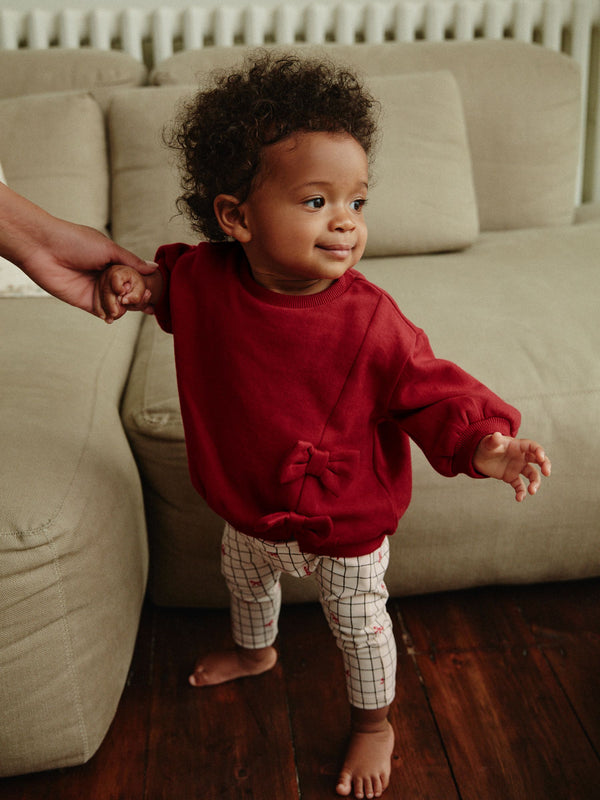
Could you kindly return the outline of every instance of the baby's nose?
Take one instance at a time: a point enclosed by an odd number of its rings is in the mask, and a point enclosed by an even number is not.
[[[341,210],[341,211],[333,215],[331,222],[331,227],[337,230],[351,230],[355,224],[349,212],[345,210]]]

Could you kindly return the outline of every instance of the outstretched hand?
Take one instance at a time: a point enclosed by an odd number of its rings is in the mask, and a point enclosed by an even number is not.
[[[515,498],[517,502],[523,501],[527,494],[535,495],[541,484],[541,476],[549,477],[551,473],[551,462],[547,457],[542,446],[532,440],[512,438],[497,432],[483,438],[477,447],[473,460],[474,467],[479,472],[487,476],[496,478],[510,484],[515,491]],[[528,481],[527,487],[523,478]]]

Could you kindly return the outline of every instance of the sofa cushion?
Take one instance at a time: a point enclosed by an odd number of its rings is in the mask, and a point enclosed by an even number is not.
[[[196,242],[198,237],[177,210],[175,202],[180,192],[178,174],[171,155],[163,142],[163,128],[172,121],[181,100],[191,95],[192,87],[178,87],[162,89],[149,87],[141,90],[124,91],[113,98],[108,111],[112,180],[112,232],[116,242],[145,258],[153,258],[158,246],[164,243],[178,241]]]
[[[458,88],[452,75],[446,71],[372,78],[371,90],[382,102],[382,143],[374,168],[374,186],[370,193],[366,211],[369,228],[366,256],[430,252],[462,248],[473,242],[478,232],[477,212],[466,132]],[[181,100],[193,96],[196,87],[162,87],[122,93],[114,98],[109,110],[109,124],[112,161],[113,200],[113,235],[121,244],[148,258],[152,257],[159,244],[180,240],[195,242],[198,238],[182,216],[176,216],[176,199],[180,192],[174,161],[162,141],[162,130],[172,123]]]
[[[107,227],[109,208],[109,179],[104,118],[98,103],[88,94],[80,92],[34,95],[0,100],[0,157],[8,184],[16,191],[54,215],[102,230]]]
[[[0,776],[49,769],[84,762],[97,750],[111,722],[129,669],[144,592],[147,554],[143,506],[139,476],[119,419],[119,402],[135,346],[140,320],[135,314],[109,327],[87,314],[52,299],[0,300],[2,343],[0,351],[0,416],[2,424],[0,543]]]
[[[413,502],[391,544],[397,554],[391,585],[409,593],[492,583],[515,583],[587,578],[600,573],[598,534],[600,498],[595,481],[582,482],[582,476],[592,474],[598,457],[597,431],[600,425],[600,328],[597,323],[597,300],[600,295],[600,275],[596,264],[600,245],[600,224],[597,219],[581,225],[484,234],[472,248],[460,254],[403,259],[401,271],[393,259],[375,259],[364,264],[364,274],[399,297],[405,313],[428,332],[436,353],[461,364],[523,413],[520,435],[542,441],[553,462],[553,472],[536,497],[515,504],[510,488],[495,481],[471,481],[462,475],[450,482],[433,472],[420,451],[415,447]]]
[[[365,257],[413,254],[457,250],[472,244],[478,233],[478,220],[469,149],[460,95],[455,79],[449,71],[370,78],[367,84],[382,106],[381,127],[382,140],[373,169],[374,180],[365,209],[369,232]]]
[[[0,50],[0,98],[15,97],[29,94],[50,93],[74,90],[97,90],[99,98],[104,98],[117,89],[144,84],[148,73],[144,65],[129,55],[115,51],[103,51],[85,48],[75,49],[50,48],[38,50],[32,49]]]
[[[581,77],[576,60],[544,47],[510,40],[479,39],[472,41],[418,42],[350,45],[302,46],[298,48],[302,53],[323,54],[354,66],[368,76],[450,70],[458,83],[463,104],[470,147],[481,230],[502,230],[567,224],[572,221],[575,203],[577,167],[581,140]],[[149,79],[156,84],[190,83],[215,68],[227,68],[239,62],[247,51],[245,47],[212,47],[177,54],[157,65]]]

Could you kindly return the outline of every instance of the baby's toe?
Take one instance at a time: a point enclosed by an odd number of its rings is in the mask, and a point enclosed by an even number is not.
[[[348,773],[344,772],[340,774],[336,788],[336,793],[342,796],[347,796],[351,794],[352,788],[352,776]]]

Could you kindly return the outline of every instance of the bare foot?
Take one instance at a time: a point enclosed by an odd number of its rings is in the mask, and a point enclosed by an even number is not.
[[[237,647],[236,648],[210,653],[199,659],[194,668],[194,672],[189,677],[189,681],[192,686],[199,687],[214,685],[247,676],[260,674],[272,668],[277,660],[277,653],[274,647],[269,647],[253,650]]]
[[[392,727],[388,721],[384,720],[379,729],[364,731],[354,729],[349,744],[344,764],[341,770],[336,790],[339,795],[349,796],[354,792],[354,798],[380,798],[390,782],[391,760],[394,744],[394,735]]]

